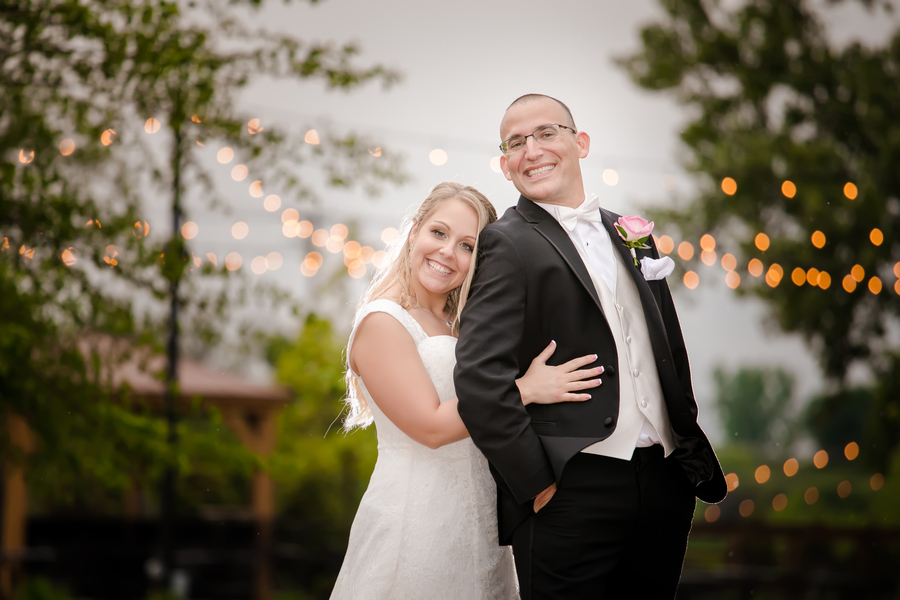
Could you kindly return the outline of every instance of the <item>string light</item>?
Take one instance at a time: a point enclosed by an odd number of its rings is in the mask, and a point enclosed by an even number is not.
[[[737,183],[733,178],[729,177],[725,177],[721,183],[721,188],[724,193],[728,195],[734,195],[737,190]]]

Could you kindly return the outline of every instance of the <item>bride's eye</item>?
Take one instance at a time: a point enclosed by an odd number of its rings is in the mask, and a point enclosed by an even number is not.
[[[473,246],[467,243],[464,242],[460,244],[461,247],[468,252],[473,252],[474,249]]]
[[[446,237],[446,235],[442,230],[438,229],[433,229],[432,232],[435,236],[442,239]]]

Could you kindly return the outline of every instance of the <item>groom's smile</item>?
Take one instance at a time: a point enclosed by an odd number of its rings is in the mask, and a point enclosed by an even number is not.
[[[532,201],[576,207],[584,201],[584,189],[579,160],[588,155],[590,139],[585,132],[576,132],[574,124],[563,107],[551,99],[539,98],[515,104],[508,109],[501,124],[500,132],[502,140],[508,140],[514,136],[523,136],[526,140],[500,157],[501,169],[508,180],[512,181],[519,192]],[[533,133],[549,125],[558,125],[557,135],[538,141]]]

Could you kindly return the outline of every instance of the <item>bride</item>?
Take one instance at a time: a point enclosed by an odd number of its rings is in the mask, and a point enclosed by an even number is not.
[[[352,526],[347,551],[331,599],[518,599],[511,548],[498,546],[495,485],[485,459],[470,440],[458,413],[452,376],[459,319],[471,281],[480,230],[498,217],[492,204],[474,188],[447,182],[436,185],[404,230],[361,300],[347,347],[348,428],[376,423],[379,457]],[[586,400],[590,396],[576,392],[599,385],[597,369],[578,370],[595,358],[590,355],[553,368],[545,363],[556,348],[552,342],[517,382],[525,404]]]

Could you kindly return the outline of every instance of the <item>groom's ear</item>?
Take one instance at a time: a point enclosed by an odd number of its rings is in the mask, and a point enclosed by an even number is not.
[[[507,180],[511,181],[511,177],[510,175],[506,156],[501,154],[500,159],[500,164],[501,170]]]
[[[580,131],[575,135],[576,143],[579,149],[579,158],[582,159],[587,157],[589,153],[590,145],[590,138],[588,134],[584,131]]]

